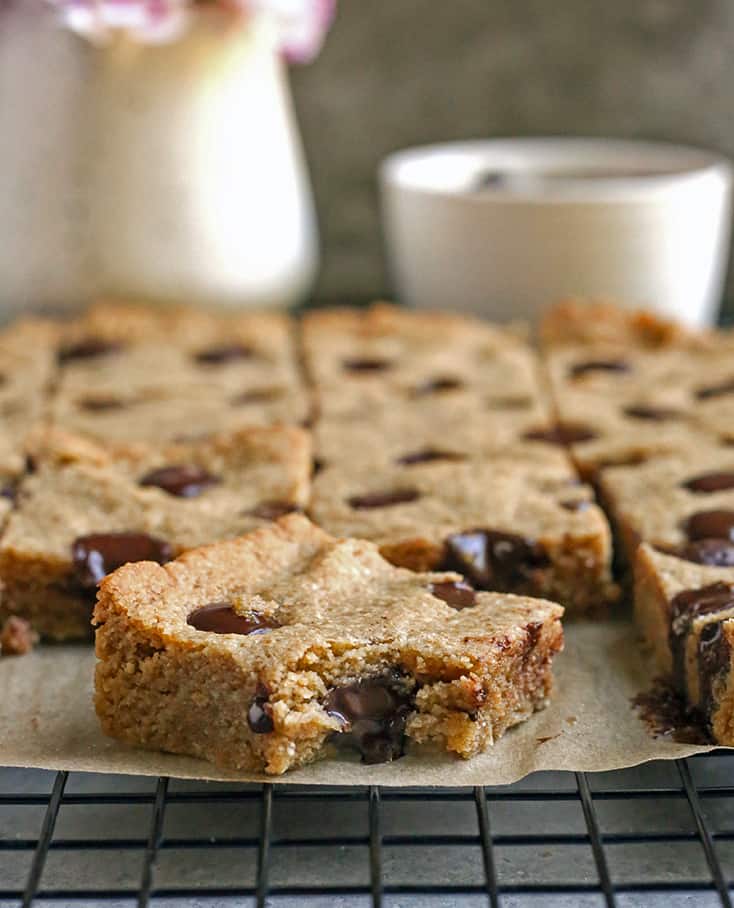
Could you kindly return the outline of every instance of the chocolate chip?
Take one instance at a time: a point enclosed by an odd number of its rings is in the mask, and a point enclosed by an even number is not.
[[[344,360],[342,364],[345,371],[357,373],[371,373],[388,370],[393,365],[389,360],[378,358],[357,358]]]
[[[165,563],[173,557],[171,546],[165,541],[143,533],[131,532],[117,532],[113,533],[94,533],[78,537],[73,542],[71,548],[71,557],[78,582],[85,588],[92,588],[108,574],[126,563],[146,560]]]
[[[58,354],[58,360],[61,365],[74,360],[96,358],[120,351],[123,347],[123,343],[105,340],[101,338],[88,337],[73,344],[61,348]]]
[[[231,403],[236,406],[258,403],[266,403],[277,399],[283,396],[284,392],[282,388],[271,387],[267,388],[252,389],[244,392],[232,398]]]
[[[476,591],[470,585],[465,582],[459,581],[444,581],[435,583],[430,586],[430,591],[433,596],[442,600],[454,609],[459,610],[476,605]]]
[[[531,430],[524,435],[524,439],[546,442],[563,446],[588,441],[597,437],[595,432],[583,425],[570,423],[559,423],[554,426],[547,428]]]
[[[679,690],[685,691],[686,668],[685,663],[685,640],[694,620],[698,617],[734,608],[734,591],[730,585],[723,582],[718,582],[698,589],[690,589],[679,592],[671,601],[671,617],[669,641],[673,659],[673,680]]]
[[[404,466],[410,466],[424,463],[441,462],[455,462],[465,460],[465,455],[431,448],[426,448],[404,455],[396,460],[397,463]]]
[[[533,407],[534,403],[532,399],[526,395],[518,395],[516,396],[492,397],[487,402],[489,409],[506,410],[516,410],[529,409]]]
[[[269,692],[264,685],[258,684],[254,697],[248,710],[247,717],[248,725],[253,733],[258,734],[264,734],[271,733],[274,729],[274,723],[272,717],[272,708],[269,702]]]
[[[445,567],[463,573],[475,587],[482,589],[504,590],[519,586],[532,580],[534,570],[548,565],[547,553],[540,544],[529,538],[505,532],[478,529],[449,536],[446,541],[446,558]]]
[[[720,471],[701,474],[683,483],[682,486],[694,492],[701,493],[711,493],[721,491],[729,490],[734,488],[734,472],[726,471]]]
[[[698,671],[700,696],[699,707],[707,721],[710,724],[715,705],[714,686],[716,679],[725,672],[729,672],[731,664],[731,650],[728,639],[723,630],[724,620],[707,623],[701,630],[698,643]]]
[[[574,379],[580,378],[590,373],[598,372],[609,373],[624,373],[630,371],[630,366],[625,360],[593,360],[579,363],[572,366],[569,371],[570,376]]]
[[[674,550],[661,550],[691,562],[705,565],[723,567],[734,567],[734,542],[724,539],[711,538],[692,541]]]
[[[348,504],[353,508],[357,510],[371,509],[388,507],[415,501],[420,498],[420,494],[417,489],[405,488],[382,492],[372,493],[361,496],[353,496],[348,499]]]
[[[234,611],[231,603],[224,601],[211,603],[196,609],[187,617],[187,624],[198,630],[218,634],[231,634],[248,635],[261,634],[281,626],[279,622],[268,616],[251,612],[245,615],[241,615]]]
[[[440,376],[428,380],[415,388],[413,392],[415,396],[423,396],[438,393],[450,392],[461,389],[465,385],[460,379],[449,376]]]
[[[664,421],[672,419],[680,418],[680,412],[670,408],[648,406],[640,404],[627,407],[623,410],[624,414],[631,418],[646,421]]]
[[[214,366],[226,364],[238,360],[251,358],[254,354],[253,348],[237,343],[231,344],[226,344],[218,345],[202,350],[195,354],[194,358],[196,362],[202,365],[209,365]]]
[[[683,528],[687,534],[689,540],[693,541],[707,539],[713,539],[734,540],[734,511],[723,509],[715,509],[713,510],[696,512],[688,517],[683,524]]]
[[[273,521],[289,513],[298,512],[302,509],[296,504],[292,502],[272,500],[262,502],[252,509],[244,512],[245,515],[255,517],[260,519]]]
[[[81,409],[91,412],[103,412],[123,409],[125,406],[125,402],[118,398],[110,396],[100,396],[96,397],[89,397],[81,399],[78,403]]]
[[[406,722],[411,710],[413,697],[399,672],[391,671],[378,677],[360,680],[344,686],[333,688],[328,694],[324,703],[325,712],[339,720],[344,729],[335,736],[335,742],[355,748],[361,753],[363,762],[370,764],[387,762],[400,757],[404,751],[404,739]]]
[[[586,499],[579,499],[575,500],[570,500],[559,502],[560,506],[566,510],[573,512],[584,511],[591,507],[592,502]]]
[[[312,475],[315,476],[321,472],[326,468],[326,462],[321,458],[314,457],[312,464]]]
[[[695,391],[695,396],[701,400],[705,400],[719,397],[734,393],[734,378],[731,378],[719,384],[702,388]]]
[[[220,479],[214,476],[202,467],[192,464],[182,464],[158,468],[151,471],[141,478],[140,485],[158,487],[172,496],[188,498],[197,497],[208,488],[219,483]]]

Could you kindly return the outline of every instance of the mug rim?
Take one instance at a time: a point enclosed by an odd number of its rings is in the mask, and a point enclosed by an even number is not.
[[[632,139],[551,136],[547,137],[514,137],[445,142],[407,148],[389,154],[379,165],[379,180],[382,188],[414,195],[456,200],[473,205],[504,204],[554,204],[640,201],[659,198],[677,190],[693,188],[698,184],[719,183],[722,190],[728,189],[732,183],[733,165],[725,156],[696,146]],[[499,184],[472,190],[470,179],[486,169],[531,176],[510,186]],[[453,182],[462,169],[465,175],[463,184],[443,185],[439,176],[451,173]],[[531,179],[542,168],[552,171],[552,179]],[[582,179],[568,172],[574,169],[591,168]],[[607,172],[593,175],[595,166]]]

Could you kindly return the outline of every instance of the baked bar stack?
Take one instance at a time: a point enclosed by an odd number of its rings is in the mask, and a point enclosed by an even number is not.
[[[418,314],[379,304],[366,311],[338,310],[309,314],[302,327],[305,364],[314,388],[317,419],[314,430],[317,471],[310,512],[318,524],[334,534],[371,539],[393,564],[419,570],[452,569],[461,572],[476,588],[509,591],[555,599],[578,611],[607,601],[615,595],[610,573],[610,540],[607,524],[589,488],[580,483],[553,429],[549,409],[539,384],[536,358],[526,343],[511,332],[454,314]]]
[[[503,732],[545,704],[551,688],[551,659],[562,648],[561,608],[553,603],[507,595],[473,592],[455,573],[418,573],[390,566],[369,541],[332,538],[300,515],[291,515],[237,540],[196,549],[163,566],[149,562],[124,566],[102,582],[96,609],[97,637],[96,708],[105,732],[129,743],[203,757],[223,766],[278,774],[326,755],[333,745],[351,747],[369,764],[400,757],[406,744],[416,743],[469,757],[491,745]]]
[[[728,622],[734,610],[734,450],[731,446],[734,405],[734,343],[728,333],[692,332],[647,316],[610,307],[569,304],[556,308],[545,322],[546,360],[551,375],[559,421],[587,431],[588,439],[569,439],[570,449],[581,471],[594,478],[617,535],[622,563],[634,571],[635,617],[646,639],[652,645],[661,671],[670,676],[693,708],[701,712],[719,743],[734,744],[734,701],[730,689],[732,628]]]

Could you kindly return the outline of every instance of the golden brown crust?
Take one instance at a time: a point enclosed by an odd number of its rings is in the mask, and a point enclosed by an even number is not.
[[[710,332],[689,330],[677,322],[663,318],[643,309],[632,309],[611,301],[603,300],[570,298],[559,302],[547,310],[541,320],[539,330],[541,341],[546,346],[612,344],[653,349],[689,345],[706,345],[711,339]]]

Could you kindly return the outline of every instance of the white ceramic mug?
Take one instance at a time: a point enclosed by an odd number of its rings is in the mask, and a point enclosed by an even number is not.
[[[708,325],[716,317],[725,279],[729,249],[732,169],[726,158],[701,149],[657,143],[597,139],[543,138],[487,140],[437,145],[397,152],[382,162],[380,179],[386,247],[398,299],[418,307],[463,309],[497,319],[532,318],[551,301],[568,295],[610,298],[634,306],[642,306],[694,325]]]

